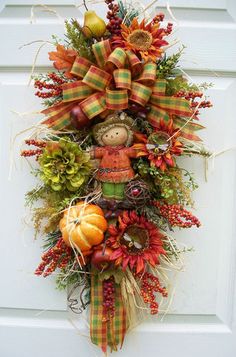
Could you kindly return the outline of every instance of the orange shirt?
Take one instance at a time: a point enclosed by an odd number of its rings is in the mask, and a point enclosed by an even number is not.
[[[94,150],[94,158],[101,159],[98,170],[97,177],[98,180],[104,182],[111,182],[118,183],[127,182],[131,180],[135,175],[135,174],[131,166],[130,158],[136,158],[136,150],[132,147],[116,146],[118,147],[105,146],[107,147],[96,147]]]

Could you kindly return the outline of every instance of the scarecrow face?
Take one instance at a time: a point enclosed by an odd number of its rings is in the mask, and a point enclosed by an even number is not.
[[[128,137],[128,133],[126,128],[124,127],[118,126],[114,126],[114,127],[107,130],[103,135],[101,139],[105,146],[115,146],[124,145],[127,143]]]

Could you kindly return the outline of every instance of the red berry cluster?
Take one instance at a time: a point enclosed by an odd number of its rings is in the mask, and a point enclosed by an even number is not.
[[[198,107],[199,110],[201,108],[208,108],[212,107],[212,103],[209,101],[204,101],[198,102],[194,99],[198,98],[202,98],[203,94],[202,92],[198,91],[189,91],[189,92],[182,90],[180,90],[173,96],[178,97],[185,98],[185,99],[190,101],[190,104],[192,108],[194,108]],[[199,113],[198,109],[194,114],[196,115],[200,114]]]
[[[191,107],[205,108],[209,108],[212,107],[212,103],[209,101],[201,101],[200,103],[198,102],[193,102],[191,103]]]
[[[105,310],[106,314],[106,315],[108,319],[114,317],[115,309],[115,291],[114,280],[113,278],[109,278],[109,279],[103,281],[103,306]]]
[[[163,297],[167,297],[168,295],[167,291],[165,287],[161,287],[159,279],[157,277],[150,273],[146,272],[145,274],[140,277],[142,278],[141,293],[143,300],[146,304],[149,304],[151,310],[151,314],[157,314],[159,305],[158,304],[155,300],[155,293],[160,293]]]
[[[172,23],[168,23],[166,29],[165,28],[165,33],[166,35],[170,35],[172,32],[173,28],[173,24]]]
[[[41,149],[35,149],[33,150],[25,150],[21,151],[21,156],[26,157],[36,156],[36,161],[38,157],[42,154],[43,150]]]
[[[58,76],[55,72],[50,72],[52,73],[48,73],[48,78],[50,78],[53,82],[58,84],[61,85],[66,82],[65,80]]]
[[[196,217],[190,212],[185,209],[180,205],[174,204],[176,205],[161,204],[163,203],[158,202],[154,202],[154,205],[158,208],[161,215],[168,220],[171,226],[177,226],[183,228],[189,228],[195,225],[195,226],[200,227],[201,224],[197,217]]]
[[[164,13],[159,13],[153,18],[152,23],[155,24],[163,21],[165,17]]]
[[[109,23],[107,25],[107,29],[111,34],[112,35],[116,35],[120,34],[121,30],[121,28],[120,26],[123,20],[119,17],[118,18],[117,14],[119,10],[119,6],[118,5],[113,3],[115,1],[113,0],[105,0],[105,2],[108,6],[109,11],[107,13],[107,18],[109,21]]]
[[[159,23],[163,21],[165,17],[166,16],[162,13],[157,14],[154,18],[153,18],[151,23],[154,25]],[[171,33],[173,29],[173,25],[172,23],[168,23],[166,29],[163,29],[163,30],[165,34],[166,35],[172,34]]]
[[[36,96],[46,99],[44,98],[49,98],[61,95],[62,91],[62,89],[61,85],[66,82],[64,80],[54,73],[52,72],[47,75],[50,80],[54,82],[52,83],[47,83],[46,81],[36,80],[34,84],[34,87],[39,89],[40,90],[35,93]],[[44,90],[49,90],[47,91],[42,91]]]
[[[54,272],[56,268],[58,268],[62,269],[66,267],[70,260],[72,255],[72,251],[71,248],[66,245],[62,238],[61,238],[57,241],[56,245],[51,248],[42,255],[42,261],[39,265],[35,271],[36,276],[37,275],[42,275],[46,277]]]
[[[41,155],[43,151],[42,148],[43,148],[47,145],[46,144],[44,141],[32,139],[27,139],[29,140],[25,140],[25,143],[30,146],[31,145],[36,147],[39,149],[24,150],[21,152],[21,156],[26,157],[36,156],[36,161],[40,155]]]
[[[199,91],[188,91],[180,90],[173,96],[177,97],[181,97],[186,99],[187,100],[193,100],[198,97],[201,98],[203,95],[203,93]]]
[[[26,142],[25,143],[30,146],[30,145],[35,146],[39,148],[42,148],[46,146],[46,142],[42,141],[43,140],[28,139],[24,141]]]

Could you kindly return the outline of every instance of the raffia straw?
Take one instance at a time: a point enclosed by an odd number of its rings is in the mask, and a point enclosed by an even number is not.
[[[143,13],[144,13],[155,4],[158,0],[154,0],[144,8]]]
[[[84,337],[89,339],[91,337],[89,335],[83,334],[82,334],[78,328],[74,323],[72,319],[68,318],[68,320],[77,332],[81,337]]]
[[[167,10],[169,14],[173,21],[174,20],[176,23],[178,27],[179,25],[179,21],[174,15],[171,9],[169,2],[167,2],[166,5]]]
[[[30,45],[34,43],[41,42],[43,42],[39,47],[36,52],[31,69],[30,75],[28,83],[28,86],[30,86],[34,72],[37,60],[37,59],[42,48],[47,44],[52,44],[53,46],[53,43],[49,41],[45,40],[37,40],[23,45],[18,48],[20,49],[26,46]]]
[[[175,39],[174,41],[165,46],[163,46],[163,48],[165,51],[170,48],[174,46],[181,41],[179,39]]]
[[[86,0],[86,4],[87,3],[91,5],[94,5],[102,3],[104,4],[104,0]],[[79,4],[74,6],[78,9],[82,7],[84,7],[84,3],[82,2]]]
[[[212,161],[211,167],[211,171],[213,171],[215,166],[215,158],[216,158],[227,152],[233,151],[236,150],[236,146],[233,146],[219,151],[217,152],[213,152],[209,157],[205,157],[204,165],[205,169],[205,179],[206,183],[208,181],[209,167],[209,162]]]
[[[63,17],[58,14],[57,11],[54,10],[46,5],[42,4],[36,4],[38,5],[33,5],[31,8],[30,22],[32,25],[35,19],[36,21],[36,18],[35,13],[36,13],[35,9],[39,7],[44,8],[42,9],[38,9],[38,11],[41,11],[50,13],[55,15],[58,19],[64,23],[64,21]]]
[[[137,326],[141,321],[141,313],[144,313],[144,311],[148,311],[148,309],[144,304],[140,297],[140,289],[138,285],[131,272],[127,268],[125,278],[122,279],[121,284],[121,290],[122,298],[126,307],[127,318],[128,322],[129,330],[130,330]]]
[[[133,11],[134,7],[136,9],[141,8],[143,12],[144,10],[144,5],[140,2],[138,1],[133,4],[129,4],[132,6],[130,6],[130,10],[128,10],[122,22],[123,23],[125,23],[126,20]],[[139,15],[140,16],[142,13],[139,14]]]

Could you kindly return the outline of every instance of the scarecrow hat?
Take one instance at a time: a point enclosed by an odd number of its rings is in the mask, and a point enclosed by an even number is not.
[[[133,131],[134,123],[133,119],[126,114],[127,113],[121,112],[123,113],[115,113],[108,116],[107,117],[104,121],[95,125],[93,129],[93,135],[98,144],[102,146],[104,145],[102,139],[102,137],[106,131],[110,130],[111,128],[118,127],[124,127],[127,129],[128,137],[126,144],[126,146],[128,146],[132,143],[133,139]]]

